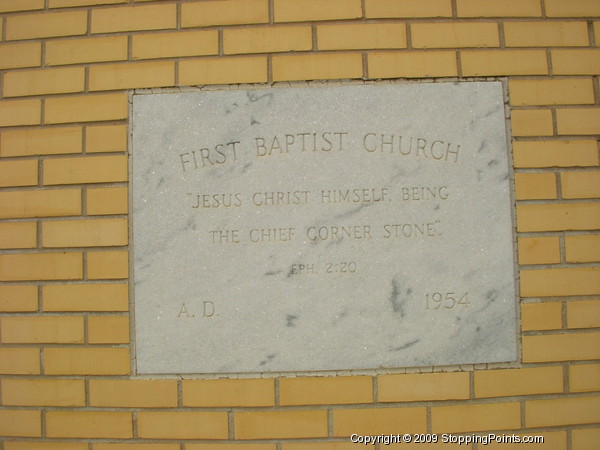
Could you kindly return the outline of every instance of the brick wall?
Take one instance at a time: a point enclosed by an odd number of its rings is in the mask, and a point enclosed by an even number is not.
[[[596,450],[600,439],[600,185],[598,136],[600,132],[600,0],[178,0],[0,0],[0,291],[0,450],[299,450],[360,448],[348,440],[349,434],[474,432],[543,435],[547,443],[526,448]],[[520,289],[522,355],[519,367],[456,367],[389,373],[342,374],[326,377],[287,376],[243,379],[202,379],[170,377],[133,378],[130,372],[128,280],[127,131],[129,89],[238,83],[266,83],[309,80],[484,77],[507,76],[511,103]],[[484,448],[514,448],[506,444]],[[482,449],[483,444],[459,448]]]

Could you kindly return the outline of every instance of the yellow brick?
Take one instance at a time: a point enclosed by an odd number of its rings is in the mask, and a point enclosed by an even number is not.
[[[85,385],[83,380],[50,380],[28,379],[2,379],[3,405],[20,406],[85,406]]]
[[[328,404],[373,403],[373,385],[372,377],[366,376],[350,376],[348,377],[312,377],[284,378],[280,379],[280,401],[281,405],[305,405]]]
[[[517,230],[521,232],[536,231],[590,230],[598,229],[600,222],[600,205],[593,203],[567,203],[565,204],[545,204],[517,205]]]
[[[31,285],[2,285],[0,288],[0,311],[7,312],[16,312],[37,311],[38,307],[38,291],[37,286]]]
[[[365,0],[366,18],[394,18],[417,17],[452,17],[452,7],[451,0],[428,0],[426,3],[421,0],[404,0],[400,2],[392,2],[388,0]]]
[[[90,316],[88,319],[88,343],[93,344],[114,344],[129,343],[130,339],[129,338],[129,316]]]
[[[515,181],[516,199],[519,200],[544,199],[554,199],[557,197],[556,182],[556,177],[554,173],[517,173],[515,176]]]
[[[445,77],[457,75],[456,57],[455,52],[447,51],[425,51],[421,52],[373,52],[368,55],[368,73],[370,78],[388,78],[405,77],[410,78],[433,77]]]
[[[4,450],[88,450],[88,446],[87,443],[78,443],[56,442],[22,441],[16,441],[14,442],[5,442]]]
[[[564,398],[557,399],[525,401],[525,424],[527,428],[565,425],[585,423],[592,423],[600,421],[600,397],[590,397]]]
[[[476,371],[474,381],[475,397],[496,397],[529,395],[559,393],[563,393],[563,373],[562,366],[516,369]]]
[[[51,66],[58,65],[97,62],[127,60],[127,36],[108,36],[110,37],[85,38],[62,40],[51,40],[46,43],[46,64]]]
[[[88,279],[123,279],[128,278],[128,252],[124,251],[110,251],[108,252],[88,252],[87,265],[87,269]]]
[[[134,35],[132,39],[132,57],[134,60],[139,59],[148,59],[155,58],[212,55],[218,54],[218,33],[215,29],[210,31],[190,31],[170,33],[150,33]]]
[[[30,39],[52,37],[78,35],[84,35],[87,31],[87,11],[71,11],[69,12],[62,12],[38,14],[16,15],[7,17],[6,28],[6,40]]]
[[[108,4],[127,3],[128,0],[49,0],[49,8],[54,8],[69,7],[103,5]]]
[[[600,22],[594,22],[594,34],[595,38],[596,46],[600,46]]]
[[[0,44],[0,69],[4,69],[24,67],[36,67],[41,65],[41,44],[38,42],[26,42],[28,43]]]
[[[507,433],[507,434],[519,436],[541,436],[543,439],[543,443],[536,444],[534,443],[528,443],[527,447],[533,450],[567,450],[567,431],[555,431],[551,432],[547,431],[541,432],[536,430],[535,433],[531,432],[523,433]],[[492,441],[485,446],[486,450],[518,450],[523,448],[524,441],[522,439],[520,443],[510,443],[499,441]]]
[[[329,25],[319,25],[317,28],[317,45],[320,50],[331,50],[374,49],[403,48],[407,48],[406,27],[404,24],[389,23],[379,23],[377,24],[371,23],[357,24]]]
[[[572,49],[568,50],[551,50],[551,56],[554,75],[595,75],[600,74],[600,49],[586,49],[578,50]]]
[[[571,0],[565,3],[563,0],[545,0],[546,10],[547,17],[589,17],[600,16],[600,6],[596,0]]]
[[[53,347],[45,349],[44,354],[45,359],[44,362],[46,375],[128,375],[130,372],[130,360],[128,348],[74,348],[76,347],[66,348]]]
[[[559,79],[537,80],[510,80],[509,87],[511,102],[512,106],[579,104],[594,104],[594,92],[592,79]]]
[[[530,237],[518,238],[518,249],[519,263],[523,265],[532,264],[551,264],[560,262],[560,244],[559,239],[556,235],[551,237]]]
[[[447,432],[458,432],[494,430],[517,429],[521,427],[520,412],[520,404],[516,402],[509,403],[475,404],[457,406],[433,407],[431,411],[432,430],[434,433]]]
[[[521,296],[526,297],[568,296],[573,295],[589,295],[600,294],[600,268],[561,268],[559,269],[521,270]]]
[[[323,410],[317,410],[307,411],[303,410],[301,411],[238,411],[234,412],[235,434],[235,439],[272,439],[327,437],[327,411]]]
[[[600,197],[600,171],[588,172],[574,172],[562,172],[561,175],[562,190],[563,198],[596,198]]]
[[[89,76],[90,80],[89,82],[90,90],[93,91],[166,86],[173,86],[175,74],[174,63],[166,61],[150,62],[126,63],[91,66]]]
[[[250,83],[267,82],[267,58],[262,56],[259,57],[207,58],[181,61],[179,65],[179,85],[221,84]]]
[[[53,97],[46,99],[45,108],[45,119],[46,123],[62,123],[126,119],[128,114],[128,98],[126,93],[118,93],[116,94],[102,94],[96,95],[76,96],[57,98]]]
[[[35,248],[37,244],[37,224],[34,222],[8,222],[6,223],[0,223],[0,248],[5,249],[30,248]]]
[[[81,212],[81,191],[78,189],[63,189],[59,190],[48,190],[14,191],[0,192],[0,216],[3,218],[21,218],[34,217],[79,215]]]
[[[514,163],[516,168],[533,168],[556,167],[596,166],[599,164],[597,144],[594,140],[579,140],[575,141],[567,140],[565,141],[522,141],[513,142],[513,153]]]
[[[512,130],[513,136],[549,136],[553,134],[553,127],[551,110],[512,110]]]
[[[567,305],[567,326],[570,328],[591,328],[600,327],[600,301],[596,300],[588,300],[590,301],[570,302]]]
[[[0,156],[25,156],[47,154],[80,153],[82,148],[82,131],[80,127],[58,127],[54,128],[32,128],[2,131],[1,141]]]
[[[48,411],[46,414],[46,435],[51,438],[132,438],[133,436],[131,412],[125,412],[71,411]]]
[[[7,126],[30,125],[40,124],[41,118],[41,103],[39,99],[22,99],[18,100],[14,100],[0,101],[0,126]]]
[[[523,362],[528,363],[558,361],[585,360],[596,359],[600,359],[600,333],[574,333],[570,334],[541,335],[537,336],[523,336],[522,348]]]
[[[126,187],[110,187],[108,188],[89,188],[86,193],[87,205],[87,215],[93,215],[120,214],[127,214],[128,210],[128,195]]]
[[[81,157],[48,159],[44,161],[44,184],[48,185],[69,184],[118,182],[127,181],[128,173],[126,156],[117,155],[115,156],[91,156]]]
[[[143,444],[121,443],[114,444],[110,443],[104,444],[98,443],[94,445],[94,450],[180,450],[180,444]],[[186,444],[186,450],[193,448]]]
[[[127,245],[128,237],[127,219],[92,219],[90,220],[67,220],[44,222],[42,225],[42,245],[45,247],[80,247],[113,246]]]
[[[122,152],[127,150],[127,126],[123,125],[110,125],[106,126],[90,126],[86,127],[86,153],[112,152]]]
[[[574,429],[571,436],[572,442],[572,448],[576,450],[597,450],[597,445],[600,440],[600,428],[588,428],[584,429]]]
[[[176,439],[226,439],[228,436],[228,417],[226,412],[138,412],[138,433],[141,438]]]
[[[120,7],[101,9],[92,9],[91,30],[92,33],[105,33],[127,31],[134,31],[176,28],[176,4],[160,4],[152,5],[144,5]]]
[[[296,22],[320,20],[352,19],[362,17],[362,8],[360,0],[328,0],[326,3],[319,0],[305,0],[301,2],[294,0],[274,0],[274,18],[276,22]]]
[[[282,444],[282,450],[356,450],[356,444],[351,442],[330,442],[332,441],[327,442],[311,441],[312,442],[292,443],[286,443]],[[205,449],[208,450],[219,450],[218,448],[212,449]],[[204,450],[203,448],[199,448],[196,450]],[[272,450],[267,448],[266,448],[264,450]],[[263,450],[263,448],[256,450]],[[245,450],[244,448],[239,450]]]
[[[541,11],[540,2],[536,0],[457,0],[457,12],[459,17],[537,17],[541,16]]]
[[[479,51],[471,50],[473,51],[461,51],[461,61],[463,76],[519,75],[544,75],[548,73],[546,54],[543,50],[501,50]]]
[[[70,253],[49,253],[15,254],[8,254],[0,255],[0,281],[46,280],[57,280],[82,279],[82,254],[77,252]]]
[[[80,68],[71,67],[69,68],[17,71],[6,73],[4,77],[4,97],[10,97],[64,93],[80,92],[84,90],[84,76],[85,68]]]
[[[0,0],[0,12],[6,12],[21,11],[30,10],[43,9],[45,0],[20,0],[16,3],[15,0]]]
[[[600,364],[586,364],[582,365],[569,365],[569,383],[571,392],[577,392],[596,391],[600,390]]]
[[[595,262],[600,261],[600,235],[576,235],[572,236],[565,236],[566,262]]]
[[[4,317],[0,319],[1,327],[1,341],[4,343],[83,343],[84,339],[84,328],[83,317],[71,317],[67,316],[59,317],[27,316],[18,316],[14,317]]]
[[[223,50],[225,54],[262,53],[310,50],[312,47],[312,31],[310,26],[284,26],[282,27],[270,27],[227,29],[223,31]]]
[[[589,46],[589,40],[586,22],[506,22],[504,25],[506,47],[550,47],[573,46]]]
[[[128,286],[124,283],[117,284],[82,284],[60,285],[48,285],[43,287],[43,311],[128,311]]]
[[[214,0],[201,2],[185,3],[181,5],[181,27],[198,27],[216,25],[226,25],[267,23],[269,21],[268,0]]]
[[[496,23],[482,23],[472,22],[470,23],[416,23],[411,25],[411,34],[412,44],[414,48],[446,48],[469,47],[499,47],[499,38],[498,27]]]
[[[190,407],[226,407],[235,406],[258,407],[271,406],[275,404],[274,391],[274,383],[272,379],[220,379],[216,380],[183,380],[182,384],[183,396],[183,406]]]
[[[458,372],[454,373],[433,373],[415,374],[381,375],[378,378],[378,401],[383,402],[395,402],[418,401],[440,400],[465,399],[469,399],[469,374],[465,372]]]
[[[38,160],[15,160],[13,161],[8,161],[0,162],[0,187],[27,186],[37,185],[37,172]]]
[[[177,380],[90,380],[90,406],[99,407],[177,407]]]
[[[562,304],[559,302],[547,302],[545,303],[526,303],[521,305],[521,316],[522,330],[525,331],[562,329]]]
[[[40,373],[40,351],[36,348],[25,348],[21,347],[17,348],[12,348],[2,347],[0,350],[0,374],[16,374],[31,375]]]
[[[0,410],[0,435],[5,436],[14,436],[37,437],[41,437],[41,412],[32,410]]]
[[[291,55],[280,55],[274,56],[272,60],[273,76],[273,81],[288,81],[305,80],[328,79],[351,78],[361,78],[363,73],[362,64],[362,58],[360,54],[336,53],[334,54],[313,54]]]
[[[349,436],[355,433],[362,435],[393,434],[398,433],[398,424],[402,424],[403,428],[413,433],[419,433],[426,432],[426,410],[423,406],[418,408],[383,408],[377,409],[373,408],[363,409],[342,409],[333,411],[333,435],[337,437]]]
[[[577,135],[600,134],[600,108],[587,108],[585,109],[557,109],[556,113],[557,119],[557,130],[559,135]]]

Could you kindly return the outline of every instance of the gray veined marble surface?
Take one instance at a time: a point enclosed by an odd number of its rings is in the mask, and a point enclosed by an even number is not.
[[[137,373],[222,373],[362,369],[516,361],[516,304],[509,168],[502,85],[498,82],[440,83],[210,91],[174,94],[137,94],[133,95],[131,163],[132,176],[133,270]]]

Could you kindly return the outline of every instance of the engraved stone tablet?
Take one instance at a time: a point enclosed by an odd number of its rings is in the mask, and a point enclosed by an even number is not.
[[[450,84],[374,85],[210,91],[133,95],[132,132],[132,208],[136,359],[138,373],[217,373],[339,370],[516,361],[516,308],[509,166],[502,85],[498,82],[468,82]]]

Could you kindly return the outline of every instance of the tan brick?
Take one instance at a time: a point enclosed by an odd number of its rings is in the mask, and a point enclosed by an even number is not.
[[[589,46],[589,40],[586,22],[506,22],[504,25],[505,41],[507,47],[546,47],[579,46]]]
[[[32,316],[16,316],[14,317],[4,317],[0,319],[1,329],[1,339],[2,343],[83,343],[84,339],[84,328],[83,317],[70,316],[56,317]]]
[[[27,186],[37,185],[38,161],[36,160],[15,160],[0,162],[0,187]]]
[[[181,5],[181,27],[198,27],[216,25],[226,25],[267,23],[269,21],[268,0],[213,0],[199,2],[185,3]]]
[[[128,234],[127,219],[93,219],[89,220],[67,220],[44,222],[42,225],[42,245],[45,247],[81,247],[114,246],[127,245],[128,239]]]
[[[82,149],[82,129],[79,127],[56,127],[52,128],[32,128],[2,131],[1,141],[0,156],[24,156],[48,154],[80,153]]]
[[[219,379],[215,380],[183,380],[182,384],[183,396],[183,406],[190,407],[226,407],[235,406],[258,407],[271,406],[275,404],[273,379]]]
[[[326,3],[319,0],[304,0],[302,3],[295,0],[274,0],[274,20],[277,22],[294,22],[343,19],[352,19],[362,17],[362,8],[360,0],[328,0]]]
[[[5,312],[17,312],[38,311],[38,291],[37,286],[31,285],[2,285],[0,288],[0,311]]]
[[[407,48],[406,27],[404,24],[389,23],[360,23],[356,24],[319,25],[317,28],[317,45],[320,50],[331,50],[374,49],[403,48]]]
[[[521,270],[521,296],[526,297],[568,296],[571,295],[591,295],[600,294],[600,268],[561,268],[559,269]]]
[[[402,424],[405,430],[410,430],[411,433],[419,433],[426,432],[426,410],[423,406],[416,408],[389,408],[347,409],[333,410],[333,435],[336,437],[349,436],[355,433],[362,435],[393,434],[397,434],[398,424]]]
[[[488,22],[484,23],[470,22],[468,23],[416,23],[411,25],[411,32],[412,46],[415,48],[449,48],[472,47],[499,47],[499,35],[497,23]]]
[[[49,8],[75,7],[82,6],[90,6],[112,4],[125,3],[129,0],[49,0]]]
[[[45,361],[44,362],[46,375],[128,375],[130,372],[130,360],[128,348],[83,348],[67,347],[65,348],[55,347],[45,349],[44,354]]]
[[[576,172],[570,171],[561,173],[561,181],[563,198],[600,198],[600,171],[588,172]]]
[[[587,135],[600,134],[600,108],[579,108],[575,109],[556,109],[557,123],[557,130],[559,135]]]
[[[545,0],[546,11],[547,17],[589,17],[600,16],[600,6],[596,0],[571,0],[567,3],[561,0]]]
[[[572,49],[568,49],[560,50],[551,50],[551,56],[554,75],[595,75],[600,74],[600,49],[584,49],[578,50]]]
[[[90,405],[98,407],[177,407],[177,380],[90,380],[89,384],[90,396]]]
[[[511,114],[512,116],[512,130],[513,136],[549,136],[554,134],[551,110],[513,110]]]
[[[176,4],[151,4],[149,5],[142,5],[97,9],[92,9],[91,30],[92,33],[106,33],[128,31],[135,31],[165,29],[176,28]]]
[[[58,442],[21,441],[20,441],[16,441],[12,442],[5,442],[5,450],[88,450],[88,446],[87,443],[69,443],[60,441]]]
[[[544,75],[548,73],[546,54],[543,50],[492,50],[486,51],[466,50],[461,52],[461,61],[463,76],[519,75]]]
[[[516,199],[519,200],[546,199],[554,199],[557,197],[556,178],[555,174],[550,172],[546,173],[515,173],[515,183]]]
[[[43,311],[128,311],[128,286],[124,283],[118,283],[116,284],[90,284],[48,285],[43,287]]]
[[[180,450],[180,444],[146,444],[124,443],[98,443],[94,445],[94,450]],[[186,450],[188,450],[192,447],[186,444]]]
[[[496,370],[475,371],[474,378],[475,397],[496,397],[559,393],[563,393],[563,373],[562,366],[552,366],[548,367]]]
[[[284,26],[282,27],[270,27],[227,29],[223,31],[223,50],[225,54],[263,53],[272,52],[280,52],[310,50],[312,47],[312,31],[310,26]]]
[[[128,114],[128,98],[126,93],[118,93],[114,94],[106,94],[50,98],[46,99],[45,106],[45,119],[46,123],[63,123],[126,119]]]
[[[571,436],[572,444],[572,448],[578,450],[597,450],[597,443],[600,442],[600,428],[588,428],[584,429],[574,429]]]
[[[132,39],[132,57],[134,60],[139,59],[149,59],[153,58],[195,56],[208,55],[214,55],[218,54],[218,33],[215,29],[208,31],[189,31],[169,33],[147,33],[134,35]]]
[[[525,363],[598,359],[600,358],[600,333],[574,333],[570,334],[562,334],[531,336],[523,336],[522,346],[523,362]]]
[[[514,106],[543,105],[582,104],[593,104],[595,100],[592,79],[559,79],[537,80],[509,80],[509,87],[511,103]]]
[[[127,36],[109,36],[105,37],[84,38],[63,40],[51,40],[46,43],[46,64],[50,66],[58,65],[127,60]]]
[[[534,400],[525,402],[525,424],[527,428],[565,425],[585,423],[592,423],[600,421],[600,397],[590,397],[565,398],[545,400]]]
[[[420,0],[404,0],[400,2],[391,2],[388,0],[365,0],[366,18],[392,18],[425,17],[452,17],[452,7],[451,0],[429,0],[425,3]]]
[[[87,214],[90,215],[128,214],[128,192],[126,187],[108,187],[106,188],[89,188],[86,192]]]
[[[575,235],[573,236],[565,236],[565,253],[567,262],[595,262],[600,261],[600,235]]]
[[[590,301],[570,302],[567,305],[567,324],[568,328],[591,328],[600,327],[600,300],[588,300]]]
[[[541,12],[540,2],[535,0],[457,0],[457,12],[459,17],[541,17]]]
[[[279,384],[281,405],[301,405],[334,404],[373,403],[373,385],[372,377],[368,376],[349,376],[347,377],[313,377],[281,378]]]
[[[0,435],[7,436],[41,437],[41,412],[33,410],[16,410],[6,409],[4,410],[0,410]]]
[[[536,231],[590,230],[598,229],[600,221],[600,205],[593,203],[567,203],[565,204],[543,204],[517,205],[517,230],[521,232]]]
[[[87,32],[87,15],[86,11],[70,11],[68,12],[56,12],[40,14],[41,13],[22,15],[16,15],[7,17],[6,28],[6,40],[31,39],[63,36],[82,35]]]
[[[388,78],[405,77],[410,78],[433,77],[445,77],[457,75],[456,57],[455,52],[449,51],[438,51],[404,52],[373,52],[368,55],[368,73],[370,78]]]
[[[523,265],[532,264],[554,264],[560,262],[560,244],[558,236],[552,236],[550,237],[530,237],[518,238],[518,247],[519,263]]]
[[[8,254],[0,255],[0,281],[47,280],[59,280],[82,279],[82,254],[77,252],[70,253],[42,253],[20,254]]]
[[[595,141],[591,140],[568,140],[564,141],[521,141],[513,142],[513,153],[514,163],[516,168],[528,168],[594,166],[599,164],[597,145]]]
[[[235,431],[235,439],[272,439],[327,437],[327,411],[323,410],[314,410],[310,411],[302,410],[300,411],[238,411],[234,412]]]
[[[13,0],[0,0],[0,12],[4,12],[23,11],[30,10],[43,9],[45,0],[19,0],[17,3]]]
[[[38,99],[21,99],[17,100],[12,100],[0,101],[0,126],[8,126],[33,125],[40,124],[41,120],[41,101]]]
[[[520,412],[520,404],[517,402],[509,403],[474,404],[455,406],[433,407],[431,411],[432,430],[434,433],[447,432],[458,432],[494,430],[517,429],[521,427]]]
[[[91,66],[89,76],[89,82],[90,90],[94,91],[124,89],[166,86],[174,86],[175,73],[174,62],[166,61],[160,61],[158,62],[122,63]]]
[[[523,331],[553,330],[562,328],[562,303],[558,302],[547,302],[545,303],[526,303],[521,305],[521,325]]]
[[[110,412],[88,411],[48,411],[46,414],[46,435],[51,438],[133,438],[132,421],[132,417],[130,412]]]
[[[25,67],[36,67],[41,65],[41,44],[38,42],[28,42],[26,43],[0,44],[0,69],[5,69]]]
[[[47,69],[38,70],[16,71],[6,73],[4,77],[4,97],[11,97],[63,93],[82,92],[84,89],[84,68],[69,67],[71,68]]]
[[[129,338],[129,316],[90,316],[88,319],[88,343],[93,344],[114,344],[129,343],[130,339]]]
[[[14,191],[0,192],[0,216],[3,218],[18,218],[79,215],[81,212],[81,191],[78,189],[62,189],[60,190],[48,190]]]
[[[66,158],[47,159],[44,163],[44,184],[48,185],[69,184],[118,182],[127,181],[128,176],[127,159],[126,155],[112,155],[110,156],[93,156]]]
[[[2,379],[3,405],[20,406],[85,406],[85,384],[83,380],[19,379]]]
[[[112,152],[122,152],[127,150],[127,125],[108,125],[106,126],[90,126],[86,127],[86,152],[89,153]]]
[[[207,58],[181,61],[179,65],[179,85],[222,84],[249,83],[258,83],[267,81],[267,61],[266,57],[262,56],[258,57]]]
[[[278,55],[272,57],[273,77],[274,81],[313,80],[320,79],[361,78],[363,73],[362,64],[362,58],[360,54],[340,53],[333,54],[313,54],[291,55]]]
[[[0,374],[7,374],[32,375],[40,373],[40,351],[36,348],[26,348],[22,347],[16,348],[0,347]]]
[[[432,373],[414,374],[382,375],[378,376],[378,401],[383,402],[395,402],[418,401],[440,400],[465,399],[469,399],[469,374],[465,372],[458,372],[454,373]]]
[[[596,391],[600,390],[600,364],[586,364],[582,365],[569,365],[569,384],[571,392],[579,392]]]
[[[226,439],[228,436],[228,417],[226,412],[181,412],[138,412],[138,433],[140,438],[174,439]]]

